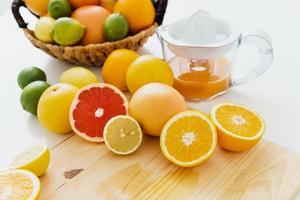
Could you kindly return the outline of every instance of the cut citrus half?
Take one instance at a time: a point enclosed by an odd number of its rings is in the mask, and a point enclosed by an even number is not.
[[[103,133],[104,127],[109,120],[113,117],[119,115],[128,115],[128,102],[126,98],[122,92],[117,88],[109,84],[102,83],[98,83],[89,85],[81,89],[75,97],[71,106],[70,113],[70,121],[73,131],[83,138],[89,141],[94,142],[103,142]]]
[[[233,151],[239,152],[247,150],[254,146],[259,142],[263,135],[265,129],[265,125],[263,120],[257,113],[252,110],[241,105],[234,104],[230,103],[224,103],[216,105],[212,109],[210,115],[217,128],[218,132],[218,137],[220,146],[228,150]]]
[[[24,169],[33,172],[35,175],[40,176],[45,173],[49,165],[50,159],[50,152],[47,146],[43,145],[37,145],[26,150],[13,159],[10,166],[14,169]]]
[[[106,125],[104,129],[104,141],[107,147],[113,152],[120,155],[126,155],[130,154],[134,152],[140,147],[142,140],[142,131],[140,127],[140,126],[136,120],[129,116],[116,116],[109,120]]]
[[[33,174],[33,173],[29,171],[16,169],[11,169],[13,170],[3,171],[5,172],[0,172],[0,199],[15,200],[34,200],[38,199],[38,198],[40,191],[41,186],[38,177]]]
[[[195,166],[209,159],[213,154],[216,148],[217,140],[217,136],[216,129],[214,125],[211,121],[208,116],[198,111],[186,111],[175,115],[166,123],[162,131],[160,142],[161,147],[162,151],[166,158],[177,165],[184,167],[190,167]]]

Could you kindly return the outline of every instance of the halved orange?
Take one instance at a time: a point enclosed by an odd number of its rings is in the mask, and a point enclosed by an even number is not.
[[[208,116],[204,114],[199,111],[189,110],[190,111],[185,111],[175,115],[166,123],[162,131],[160,139],[160,143],[162,151],[166,158],[177,165],[184,167],[190,167],[195,166],[209,159],[213,154],[216,148],[217,140],[217,132],[215,127],[213,123]]]
[[[245,151],[256,145],[261,139],[263,135],[265,128],[265,124],[262,118],[254,111],[241,105],[229,103],[223,103],[217,105],[212,108],[210,115],[217,128],[218,132],[218,139],[220,146],[228,150],[238,152]]]

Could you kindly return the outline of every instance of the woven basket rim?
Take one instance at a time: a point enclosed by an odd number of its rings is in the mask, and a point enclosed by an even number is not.
[[[103,46],[113,45],[117,45],[120,43],[124,43],[133,39],[134,38],[144,37],[145,34],[158,26],[158,25],[156,22],[147,28],[133,35],[130,35],[120,40],[112,42],[107,42],[94,44],[82,45],[64,46],[53,43],[47,43],[40,40],[36,38],[33,31],[27,28],[23,28],[24,34],[25,32],[26,37],[29,37],[29,39],[33,40],[39,43],[41,43],[45,45],[50,46],[54,48],[100,48]]]

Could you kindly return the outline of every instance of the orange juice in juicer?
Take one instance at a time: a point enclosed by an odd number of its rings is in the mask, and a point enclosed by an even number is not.
[[[193,14],[190,18],[181,19],[171,24],[160,26],[157,30],[157,35],[161,43],[164,58],[171,66],[175,75],[174,88],[178,90],[187,100],[205,100],[216,96],[225,92],[231,87],[245,83],[256,78],[268,69],[273,59],[273,49],[269,37],[264,32],[257,30],[248,30],[241,32],[237,31],[228,23],[224,20],[212,17],[210,14],[203,10],[199,10]],[[253,66],[249,72],[233,78],[232,74],[234,63],[239,47],[246,43],[250,43],[257,46],[260,60],[258,64]]]

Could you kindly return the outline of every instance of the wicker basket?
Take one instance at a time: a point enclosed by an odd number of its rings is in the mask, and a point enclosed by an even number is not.
[[[148,37],[154,33],[157,26],[162,24],[165,12],[167,6],[168,0],[158,0],[155,5],[156,13],[155,23],[151,26],[146,29],[141,31],[135,35],[131,35],[121,40],[114,42],[107,42],[99,44],[92,44],[85,46],[60,46],[55,44],[45,43],[37,39],[34,34],[33,31],[28,29],[27,26],[19,11],[21,7],[27,8],[23,0],[15,0],[12,4],[12,11],[16,21],[17,21],[19,28],[22,28],[25,34],[25,35],[34,46],[42,50],[51,56],[60,60],[65,61],[72,64],[90,66],[101,66],[112,51],[117,49],[124,48],[135,50],[138,50],[147,41]]]

